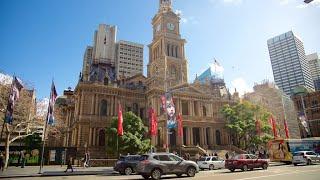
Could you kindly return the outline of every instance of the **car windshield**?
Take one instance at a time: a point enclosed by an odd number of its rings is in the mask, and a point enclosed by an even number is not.
[[[205,161],[206,159],[206,157],[202,157],[198,160],[201,161]]]
[[[303,156],[305,154],[302,152],[296,152],[292,155],[295,156]]]
[[[139,161],[143,161],[148,159],[149,156],[147,155],[142,155],[141,157],[140,155]]]

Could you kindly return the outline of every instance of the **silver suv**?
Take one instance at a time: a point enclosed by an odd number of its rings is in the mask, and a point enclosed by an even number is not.
[[[195,162],[191,161],[187,161],[173,154],[169,153],[152,153],[150,154],[142,155],[141,160],[138,164],[136,169],[138,174],[142,175],[144,177],[143,178],[147,179],[151,176],[152,179],[160,179],[162,175],[172,174],[176,174],[179,177],[181,177],[183,173],[190,177],[194,177],[196,173],[200,172],[199,171],[199,167]]]
[[[301,164],[311,165],[313,163],[320,162],[320,156],[313,151],[298,151],[293,154],[293,159],[292,163],[296,166],[296,165]]]

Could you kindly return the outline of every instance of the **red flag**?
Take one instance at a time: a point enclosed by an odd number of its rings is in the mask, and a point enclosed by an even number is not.
[[[180,112],[178,115],[177,121],[178,119],[178,136],[181,137],[183,136],[183,131],[182,116]]]
[[[276,127],[276,121],[273,116],[270,116],[269,121],[270,125],[271,124],[273,132],[274,138],[277,138],[278,137]]]
[[[118,108],[118,129],[117,130],[118,136],[122,136],[123,134],[123,118],[121,105],[119,103]]]
[[[289,137],[289,132],[287,122],[288,121],[284,120],[284,124],[286,136],[287,140]]]
[[[157,116],[153,108],[151,108],[149,112],[150,129],[150,135],[152,136],[156,136],[157,134],[157,124],[158,126],[157,121]]]

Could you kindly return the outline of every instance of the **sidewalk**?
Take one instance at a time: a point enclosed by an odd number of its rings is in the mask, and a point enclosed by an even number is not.
[[[111,174],[114,172],[112,167],[91,167],[87,168],[79,167],[72,167],[74,168],[74,172],[70,172],[65,173],[66,166],[44,166],[43,169],[43,173],[39,175],[39,166],[26,166],[25,168],[15,167],[9,167],[6,171],[0,172],[0,178],[11,178],[26,177],[30,177],[51,176],[62,176],[69,175],[67,176],[88,175],[104,175]]]

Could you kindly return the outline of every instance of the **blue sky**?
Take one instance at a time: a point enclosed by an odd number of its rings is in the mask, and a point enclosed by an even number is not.
[[[37,97],[42,98],[49,95],[51,81],[53,77],[60,96],[65,88],[76,86],[79,73],[82,66],[83,56],[86,46],[92,44],[94,30],[102,23],[118,26],[118,40],[127,40],[147,45],[151,42],[152,36],[151,20],[158,8],[158,0],[27,0],[0,0],[0,21],[1,25],[0,32],[0,70],[8,74],[15,74],[32,84],[37,91]],[[224,68],[224,77],[228,87],[232,89],[236,88],[241,92],[250,90],[255,82],[260,82],[265,79],[273,80],[267,45],[267,40],[276,35],[292,30],[303,40],[306,53],[320,52],[320,0],[315,0],[314,5],[304,6],[301,0],[174,0],[174,9],[182,14],[181,31],[182,37],[187,40],[186,51],[189,64],[189,79],[190,83],[195,77],[195,73],[199,74],[207,68],[215,57]],[[145,45],[144,60],[144,72],[148,61],[148,49]]]

